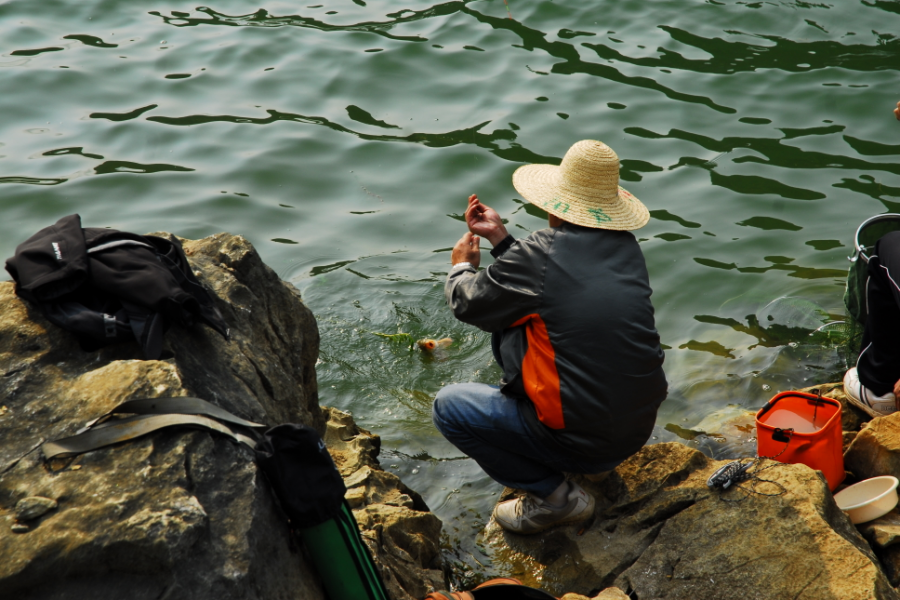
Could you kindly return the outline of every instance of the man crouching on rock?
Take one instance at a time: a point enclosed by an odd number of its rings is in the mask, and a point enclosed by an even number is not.
[[[437,394],[433,409],[434,424],[449,441],[474,460],[498,483],[527,492],[523,497],[496,505],[492,516],[506,530],[529,535],[559,524],[583,521],[593,514],[595,499],[574,482],[567,481],[564,473],[592,474],[610,470],[641,448],[650,437],[659,405],[666,398],[667,386],[645,262],[639,244],[629,231],[642,227],[650,220],[647,207],[618,185],[619,161],[615,152],[601,141],[585,140],[572,145],[560,165],[527,165],[513,174],[513,185],[525,199],[548,212],[549,226],[518,241],[509,235],[498,214],[471,195],[465,215],[469,231],[455,245],[445,289],[446,298],[456,318],[492,333],[492,351],[504,374],[499,387],[473,383],[447,385]],[[480,271],[479,236],[491,241],[495,263]]]

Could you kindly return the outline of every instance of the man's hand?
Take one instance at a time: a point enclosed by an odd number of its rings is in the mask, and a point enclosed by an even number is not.
[[[477,269],[480,264],[480,251],[479,244],[480,238],[474,235],[470,232],[466,232],[453,248],[451,255],[451,264],[456,264],[462,262],[469,262]]]
[[[470,232],[475,235],[485,237],[494,247],[507,237],[508,233],[498,213],[489,207],[480,202],[476,194],[472,194],[468,200],[469,204],[465,213],[466,222]]]
[[[897,119],[900,120],[900,102],[897,103],[897,108],[893,109],[895,110],[893,111]]]
[[[893,391],[894,395],[899,398],[900,398],[900,380],[898,380],[895,384]]]

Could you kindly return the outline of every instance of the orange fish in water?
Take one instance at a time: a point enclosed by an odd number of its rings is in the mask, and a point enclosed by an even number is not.
[[[437,340],[429,338],[425,338],[417,341],[416,344],[422,351],[431,352],[438,348],[446,348],[454,341],[450,338],[444,338]]]

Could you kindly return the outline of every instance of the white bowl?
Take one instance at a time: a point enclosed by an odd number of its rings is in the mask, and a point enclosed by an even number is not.
[[[895,476],[880,476],[864,480],[848,487],[834,495],[837,506],[845,512],[854,524],[868,522],[884,515],[891,511],[898,503],[897,487],[900,482]]]

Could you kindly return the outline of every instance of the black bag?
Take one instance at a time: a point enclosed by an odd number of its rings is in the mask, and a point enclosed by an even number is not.
[[[38,232],[17,247],[15,255],[6,261],[6,268],[16,282],[16,294],[37,305],[53,324],[74,333],[84,351],[93,351],[108,344],[134,339],[139,343],[146,359],[157,359],[161,355],[164,333],[173,322],[189,327],[198,318],[229,338],[228,328],[212,299],[194,275],[178,241],[102,228],[82,228],[79,215],[75,214],[60,219],[57,223]]]
[[[866,284],[868,277],[868,265],[870,257],[874,250],[876,242],[887,233],[900,230],[900,214],[888,213],[872,217],[864,221],[858,228],[854,237],[854,254],[850,257],[851,265],[848,275],[844,297],[844,302],[849,315],[860,325],[864,325],[867,317],[866,291]]]
[[[268,430],[256,447],[257,462],[269,481],[293,528],[298,529],[313,527],[338,516],[340,512],[346,490],[343,480],[318,433],[310,427],[294,424],[282,424]]]

